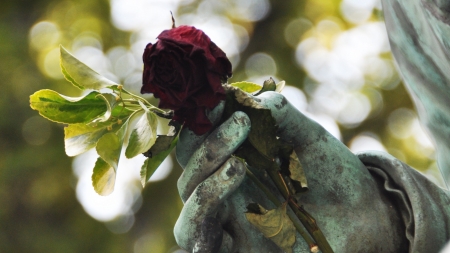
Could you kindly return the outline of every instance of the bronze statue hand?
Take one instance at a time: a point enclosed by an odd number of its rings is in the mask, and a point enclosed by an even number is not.
[[[293,144],[304,169],[308,181],[309,191],[299,196],[299,202],[315,219],[335,252],[399,252],[405,241],[403,234],[404,228],[397,212],[388,198],[381,193],[381,188],[358,158],[344,145],[315,122],[306,117],[292,106],[282,95],[272,92],[266,92],[255,98],[262,106],[270,109],[279,127],[278,136],[284,141]],[[267,239],[245,219],[246,206],[252,202],[256,202],[268,209],[276,208],[255,185],[246,177],[243,163],[229,155],[246,139],[251,124],[247,116],[241,112],[236,112],[233,116],[209,134],[199,137],[183,129],[177,149],[177,160],[185,170],[179,180],[178,184],[180,195],[185,204],[174,230],[176,239],[180,246],[193,252],[215,252],[220,246],[221,252],[283,252],[274,243]],[[309,252],[309,247],[298,234],[293,252]],[[221,108],[216,108],[211,114],[215,122],[220,116]]]

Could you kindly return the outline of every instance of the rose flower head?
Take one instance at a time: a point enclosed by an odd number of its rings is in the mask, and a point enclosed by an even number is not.
[[[143,76],[143,85],[140,93],[153,93],[155,97],[160,99],[158,107],[174,110],[174,120],[184,124],[197,135],[203,134],[212,128],[212,124],[206,115],[206,110],[214,108],[220,101],[225,99],[225,91],[221,83],[231,76],[231,64],[226,55],[204,32],[191,26],[181,26],[163,31],[158,37],[158,41],[154,44],[149,43],[146,47],[143,56],[144,67]]]

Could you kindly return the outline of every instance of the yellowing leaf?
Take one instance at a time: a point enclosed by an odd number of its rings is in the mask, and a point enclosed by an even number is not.
[[[250,93],[258,91],[263,87],[255,83],[243,81],[244,82],[239,82],[231,83],[230,85],[238,88],[246,92]]]
[[[233,88],[236,99],[237,102],[244,106],[245,106],[257,109],[265,109],[260,104],[255,101],[253,97],[239,89],[234,89]]]
[[[66,50],[64,47],[60,46],[60,63],[63,75],[69,81],[78,88],[83,89],[92,89],[99,90],[105,87],[119,85],[102,76],[80,61]]]
[[[93,183],[94,189],[101,195],[108,195],[113,191],[115,182],[115,176],[117,171],[122,148],[125,136],[127,132],[127,128],[130,120],[127,120],[116,133],[110,132],[103,135],[98,141],[96,146],[96,150],[100,157],[101,161],[107,163],[108,166],[104,165],[100,166],[101,170],[97,172],[99,179],[95,182],[94,177],[96,171],[94,167]],[[114,180],[112,180],[112,176],[114,176]],[[101,174],[105,172],[105,175]]]
[[[157,135],[156,134],[157,126],[158,122],[157,117],[154,113],[150,111],[146,111],[146,112],[142,114],[131,133],[127,148],[125,154],[127,158],[131,158],[139,154],[143,153],[147,151],[152,147],[156,140]]]
[[[131,113],[131,111],[125,109],[117,108],[121,114],[113,112],[114,121],[112,122],[110,121],[93,124],[70,124],[64,128],[65,137],[64,138],[66,155],[70,156],[75,156],[85,152],[94,147],[95,147],[98,141],[104,134],[109,133],[113,133],[117,131],[124,124]]]
[[[97,153],[98,153],[101,158],[117,171],[120,155],[123,143],[123,138],[121,138],[115,133],[111,133],[111,132],[102,136],[99,140],[96,146]]]
[[[271,210],[267,210],[263,207],[258,204],[246,207],[249,209],[245,214],[248,221],[253,225],[260,231],[262,232],[265,237],[270,239],[283,250],[288,253],[292,253],[295,242],[296,229],[286,213],[286,202],[279,207]]]
[[[96,192],[102,196],[106,196],[112,193],[114,189],[115,182],[116,176],[116,172],[113,167],[112,167],[106,162],[101,158],[99,157],[96,162],[93,172],[92,179],[93,186]]]
[[[68,97],[60,94],[52,90],[44,89],[46,90],[39,90],[30,96],[30,105],[32,109],[39,111],[40,115],[54,122],[71,124],[80,123],[87,123],[106,113],[107,111],[107,106],[105,100],[98,96],[100,93],[94,91],[82,97]]]
[[[289,165],[290,177],[291,179],[299,182],[302,188],[307,188],[307,179],[300,161],[299,160],[294,150],[293,150],[289,158]]]

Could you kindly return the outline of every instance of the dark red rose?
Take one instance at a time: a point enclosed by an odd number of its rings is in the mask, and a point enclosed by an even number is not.
[[[231,64],[224,52],[213,43],[207,35],[202,31],[190,26],[181,26],[173,29],[163,31],[158,37],[158,41],[154,44],[149,43],[146,47],[143,56],[144,67],[142,93],[153,93],[155,97],[160,98],[159,107],[174,110],[174,120],[183,123],[197,135],[205,134],[213,125],[206,116],[206,109],[213,109],[220,101],[225,99],[225,92],[221,82],[231,76]]]

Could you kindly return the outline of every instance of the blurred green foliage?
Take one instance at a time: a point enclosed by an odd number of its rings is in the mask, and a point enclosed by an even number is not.
[[[174,252],[177,248],[171,231],[182,206],[177,193],[176,181],[181,171],[177,164],[166,180],[148,184],[143,191],[143,205],[136,214],[136,221],[130,231],[124,234],[114,234],[102,223],[90,217],[76,199],[75,191],[76,179],[71,168],[71,159],[64,153],[63,126],[43,120],[29,106],[29,96],[37,90],[47,88],[71,96],[80,95],[78,90],[65,81],[59,71],[58,55],[52,52],[59,44],[68,45],[82,33],[91,35],[101,41],[104,51],[119,45],[129,47],[131,33],[116,29],[111,22],[109,0],[87,0],[74,1],[46,0],[0,1],[0,78],[1,82],[0,103],[0,219],[0,252],[163,252]],[[343,19],[340,13],[340,1],[315,0],[303,1],[288,0],[282,1],[270,0],[271,10],[264,19],[254,22],[235,20],[233,15],[227,14],[232,22],[243,26],[249,34],[249,44],[240,56],[240,63],[235,67],[234,76],[229,82],[246,80],[245,65],[246,59],[258,52],[264,52],[272,56],[277,66],[277,76],[285,80],[288,85],[304,88],[308,74],[295,63],[295,46],[307,35],[310,28],[325,18],[332,18],[345,30],[354,26]],[[435,160],[420,152],[420,145],[411,137],[404,139],[394,139],[388,130],[388,120],[391,112],[399,108],[413,109],[413,105],[404,87],[400,85],[390,90],[380,90],[384,103],[380,111],[371,114],[360,124],[351,128],[340,126],[342,141],[347,144],[358,134],[369,131],[376,134],[389,152],[411,165],[424,171],[433,167],[432,174],[436,175]],[[57,27],[47,26],[47,35],[30,40],[30,29],[37,23],[44,20],[53,22]],[[192,1],[177,12],[186,13],[195,11],[201,1]],[[300,18],[310,21],[309,26],[291,25]],[[377,19],[380,13],[374,13],[372,19]]]

